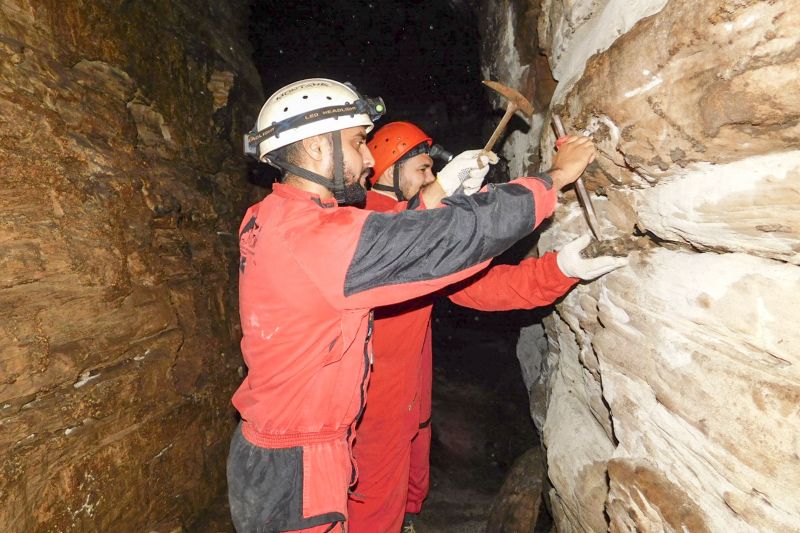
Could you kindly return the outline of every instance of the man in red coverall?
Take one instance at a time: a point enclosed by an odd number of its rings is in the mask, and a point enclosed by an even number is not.
[[[480,272],[496,256],[537,226],[554,211],[557,190],[576,179],[596,155],[589,139],[572,137],[562,147],[550,172],[498,185],[470,197],[459,194],[443,200],[441,209],[416,210],[421,201],[397,213],[378,213],[340,205],[364,201],[366,177],[374,162],[366,143],[366,135],[383,109],[383,101],[363,97],[351,86],[319,77],[292,83],[273,94],[260,110],[255,129],[245,136],[245,150],[284,170],[283,183],[274,184],[272,193],[247,211],[240,227],[239,296],[243,356],[249,371],[231,400],[243,418],[234,433],[228,458],[228,493],[232,517],[237,531],[345,531],[348,489],[358,479],[351,452],[356,422],[364,406],[371,362],[372,309],[429,294]],[[450,194],[471,180],[482,180],[487,167],[479,168],[480,150],[460,154],[439,173],[437,185]]]
[[[413,531],[413,516],[420,511],[428,491],[432,376],[431,331],[432,295],[427,296],[375,310],[373,345],[375,356],[368,391],[368,401],[357,430],[354,453],[359,469],[359,479],[348,503],[350,533],[398,532],[402,525]],[[496,265],[440,292],[458,305],[486,311],[525,309],[549,305],[565,293],[581,279],[596,277],[621,266],[619,259],[608,257],[583,260],[578,253],[586,244],[582,238],[579,244],[569,245],[559,254],[548,252],[540,258],[529,258],[516,265]],[[432,139],[416,126],[407,122],[392,122],[376,131],[368,144],[375,161],[372,189],[367,193],[366,209],[384,212],[396,211],[408,199],[414,198],[420,190],[434,182],[433,161],[429,154]],[[461,187],[465,193],[473,192],[480,183],[466,183]],[[565,274],[559,266],[564,262],[572,277]]]

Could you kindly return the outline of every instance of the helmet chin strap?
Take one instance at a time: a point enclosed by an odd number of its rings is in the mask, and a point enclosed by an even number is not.
[[[333,144],[334,170],[333,183],[330,179],[306,169],[294,165],[282,159],[270,158],[268,162],[287,172],[320,185],[330,191],[338,203],[342,204],[346,203],[344,175],[344,167],[341,135],[339,130],[332,132]]]
[[[393,167],[393,181],[392,186],[376,183],[372,185],[372,189],[390,192],[394,193],[398,201],[405,201],[406,199],[403,194],[401,190],[399,185],[400,181],[400,162],[396,162]]]
[[[347,200],[345,193],[344,166],[342,145],[342,141],[340,131],[336,130],[332,134],[333,140],[334,171],[333,182],[333,187],[331,191],[339,204],[345,204]]]

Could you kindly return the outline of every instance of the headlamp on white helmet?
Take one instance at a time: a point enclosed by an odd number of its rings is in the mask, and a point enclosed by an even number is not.
[[[270,163],[267,155],[274,150],[312,136],[357,126],[365,126],[368,132],[372,129],[373,123],[385,113],[385,105],[382,99],[362,97],[352,84],[321,78],[313,78],[296,82],[286,86],[272,95],[263,106],[260,112],[254,129],[244,136],[244,153]]]

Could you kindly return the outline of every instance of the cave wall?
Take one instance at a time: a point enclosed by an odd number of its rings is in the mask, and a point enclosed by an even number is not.
[[[240,134],[251,126],[263,92],[247,45],[246,2],[178,1],[167,2],[6,0],[0,6],[0,347],[0,523],[4,531],[167,531],[189,526],[224,488],[225,455],[234,417],[229,395],[240,380],[241,365],[235,283],[236,231],[251,192],[240,152]]]
[[[569,132],[592,131],[600,153],[585,175],[609,248],[631,255],[630,265],[595,282],[580,285],[565,298],[545,322],[546,343],[534,328],[522,332],[518,353],[531,396],[531,411],[547,452],[550,503],[559,531],[799,531],[800,527],[800,303],[800,91],[800,16],[793,1],[707,0],[642,0],[633,2],[609,0],[485,0],[484,39],[501,36],[483,50],[483,73],[534,95],[538,82],[530,78],[536,59],[528,50],[532,42],[547,59],[556,83],[551,102],[539,110],[528,131],[511,134],[504,148],[516,170],[549,165],[555,138],[547,123],[553,110],[561,115]],[[539,251],[557,248],[588,229],[572,192],[566,191],[551,226],[541,235]]]

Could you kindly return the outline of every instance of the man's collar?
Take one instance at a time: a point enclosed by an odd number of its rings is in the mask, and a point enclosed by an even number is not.
[[[337,207],[338,203],[333,197],[325,199],[322,199],[319,195],[294,186],[280,183],[275,183],[272,187],[272,193],[283,198],[298,200],[311,200],[321,207],[326,208]]]
[[[390,198],[393,200],[397,201],[397,197],[396,196],[393,192],[376,189],[373,185],[372,191],[376,193]]]

